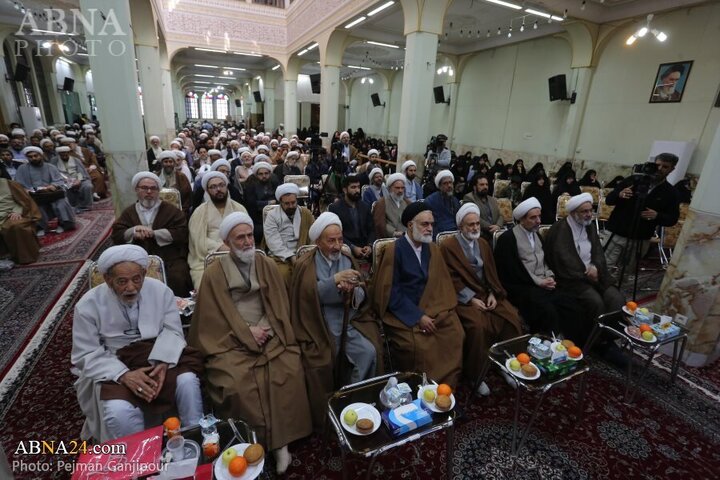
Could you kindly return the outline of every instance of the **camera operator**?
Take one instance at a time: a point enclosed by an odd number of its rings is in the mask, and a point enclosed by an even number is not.
[[[439,170],[449,168],[451,161],[451,151],[446,146],[447,136],[443,134],[440,134],[436,136],[433,143],[431,140],[430,148],[426,156],[426,165],[429,163],[432,157],[436,158],[435,163]]]
[[[667,176],[673,171],[678,161],[678,157],[671,153],[661,153],[655,157],[654,163],[650,162],[635,168],[633,174],[621,182],[606,198],[607,205],[615,206],[606,226],[612,233],[605,246],[605,253],[608,267],[621,267],[624,262],[628,270],[634,270],[634,254],[637,247],[633,240],[641,242],[639,258],[643,258],[649,249],[650,241],[658,225],[668,227],[676,224],[679,217],[679,201],[675,188],[666,181]],[[639,169],[640,173],[634,172]]]
[[[347,164],[356,158],[358,152],[357,148],[350,144],[350,137],[349,132],[345,131],[340,134],[340,141],[332,144],[332,150],[331,154],[334,159],[342,158],[344,164]]]

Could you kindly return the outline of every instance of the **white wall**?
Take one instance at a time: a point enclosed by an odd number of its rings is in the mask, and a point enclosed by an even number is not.
[[[94,85],[93,81],[92,72],[91,70],[88,70],[85,75],[86,92],[90,93],[94,94]]]
[[[354,79],[351,85],[350,122],[346,127],[355,130],[358,128],[362,128],[366,135],[376,137],[384,137],[384,119],[385,109],[390,107],[387,103],[382,80],[378,75],[369,72],[368,75]],[[380,101],[386,103],[386,107],[373,107],[371,97],[372,93],[377,93],[380,97]],[[367,78],[366,82],[362,84],[362,78]],[[368,81],[370,79],[374,80],[372,84]]]
[[[75,79],[75,77],[71,67],[69,64],[59,59],[55,60],[56,83],[60,89],[64,84],[64,79],[67,77]]]
[[[390,109],[388,131],[388,138],[397,139],[399,128],[400,109],[403,79],[403,71],[398,71],[395,75],[391,87],[392,94],[390,104],[386,107]]]

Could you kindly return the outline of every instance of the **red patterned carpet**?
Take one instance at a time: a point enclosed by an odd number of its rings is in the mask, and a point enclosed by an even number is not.
[[[489,384],[493,392],[490,397],[474,399],[456,428],[454,453],[451,459],[453,477],[459,479],[565,479],[687,478],[692,479],[716,478],[720,467],[720,412],[717,401],[679,380],[672,386],[667,383],[667,373],[654,368],[632,407],[619,401],[623,387],[620,373],[600,362],[593,362],[593,370],[590,375],[583,422],[574,419],[574,388],[561,388],[548,396],[543,411],[516,463],[510,460],[509,449],[514,391],[496,375],[490,375]],[[72,306],[85,289],[80,289],[71,295],[59,321],[12,391],[0,404],[0,439],[12,462],[18,442],[22,440],[72,440],[79,435],[82,419],[75,397],[69,359],[71,344]],[[373,468],[372,479],[443,478],[447,459],[443,434],[383,454]],[[316,436],[292,444],[294,460],[286,475],[290,479],[341,479],[341,459],[336,441],[328,444]],[[350,478],[364,478],[368,460],[348,456],[347,467]],[[69,478],[68,474],[53,471],[42,475],[20,474],[17,478]],[[458,397],[462,406],[467,391],[461,388]],[[32,460],[55,461],[59,458],[36,457]]]

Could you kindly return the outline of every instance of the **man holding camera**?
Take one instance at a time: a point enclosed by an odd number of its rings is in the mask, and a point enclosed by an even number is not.
[[[657,226],[670,227],[677,223],[679,216],[679,203],[676,189],[665,179],[674,170],[679,158],[671,153],[661,153],[655,157],[654,163],[649,162],[643,166],[641,174],[634,174],[622,181],[608,196],[606,200],[607,204],[615,207],[608,221],[607,227],[612,233],[605,246],[605,254],[608,267],[621,267],[624,263],[629,270],[633,270],[635,266],[637,242],[641,242],[638,258],[643,258],[649,249],[650,239],[654,234]]]
[[[446,146],[447,136],[443,134],[439,134],[431,144],[431,148],[428,152],[426,160],[426,166],[430,161],[431,157],[435,157],[435,165],[440,169],[445,169],[449,168],[451,159],[451,151]]]

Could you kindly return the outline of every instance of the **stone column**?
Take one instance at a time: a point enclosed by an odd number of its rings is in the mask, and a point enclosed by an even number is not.
[[[112,194],[116,215],[120,215],[124,208],[135,202],[136,196],[131,187],[131,179],[138,171],[147,170],[145,142],[137,96],[137,76],[135,62],[135,55],[130,18],[129,0],[113,0],[112,9],[120,29],[109,27],[105,33],[99,28],[86,32],[86,39],[91,46],[88,47],[99,119],[103,133],[103,142],[110,172]],[[87,19],[96,14],[96,25],[103,23],[98,12],[107,11],[108,5],[105,0],[80,0],[80,9]]]
[[[720,197],[717,193],[717,186],[720,181],[720,164],[717,160],[720,156],[720,127],[718,125],[706,159],[687,215],[658,295],[655,306],[655,311],[674,317],[678,313],[688,317],[687,327],[690,331],[683,360],[687,366],[698,367],[710,364],[720,356],[720,285],[717,280],[720,268]]]
[[[350,113],[351,95],[352,81],[344,81],[345,87],[345,99],[344,109],[345,115],[344,130],[350,129]]]
[[[75,77],[74,89],[78,94],[81,112],[81,113],[86,114],[88,118],[91,118],[90,106],[85,78],[85,74],[87,69],[80,65],[76,64],[72,66]]]
[[[173,100],[175,110],[178,114],[180,125],[184,124],[187,120],[185,108],[185,97],[183,92],[178,85],[176,79],[175,75],[171,73],[171,84]]]
[[[271,132],[278,127],[275,117],[275,73],[270,71],[265,73],[264,84],[264,103],[263,107],[264,115],[265,129]]]
[[[450,102],[449,107],[448,130],[447,134],[449,141],[451,148],[454,142],[454,131],[458,101],[457,97],[459,89],[458,74],[456,74],[452,77],[452,81],[449,85],[449,96]]]
[[[298,113],[297,90],[297,76],[293,79],[284,78],[284,118],[285,130],[288,137],[297,133],[298,123]]]
[[[57,57],[53,56],[43,56],[40,60],[42,63],[45,76],[46,93],[48,96],[48,102],[50,106],[52,118],[55,124],[66,124],[62,101],[60,95],[62,94],[58,87],[56,71],[56,63]]]
[[[2,113],[2,117],[7,124],[20,121],[18,110],[12,90],[13,86],[11,81],[5,80],[11,73],[7,71],[4,54],[4,50],[0,47],[0,110]],[[18,28],[6,27],[0,28],[0,44],[11,34]]]
[[[320,132],[327,132],[329,137],[323,137],[324,144],[326,140],[329,148],[329,140],[335,130],[337,130],[337,123],[339,112],[340,79],[339,76],[339,66],[335,65],[323,65],[321,69]]]

